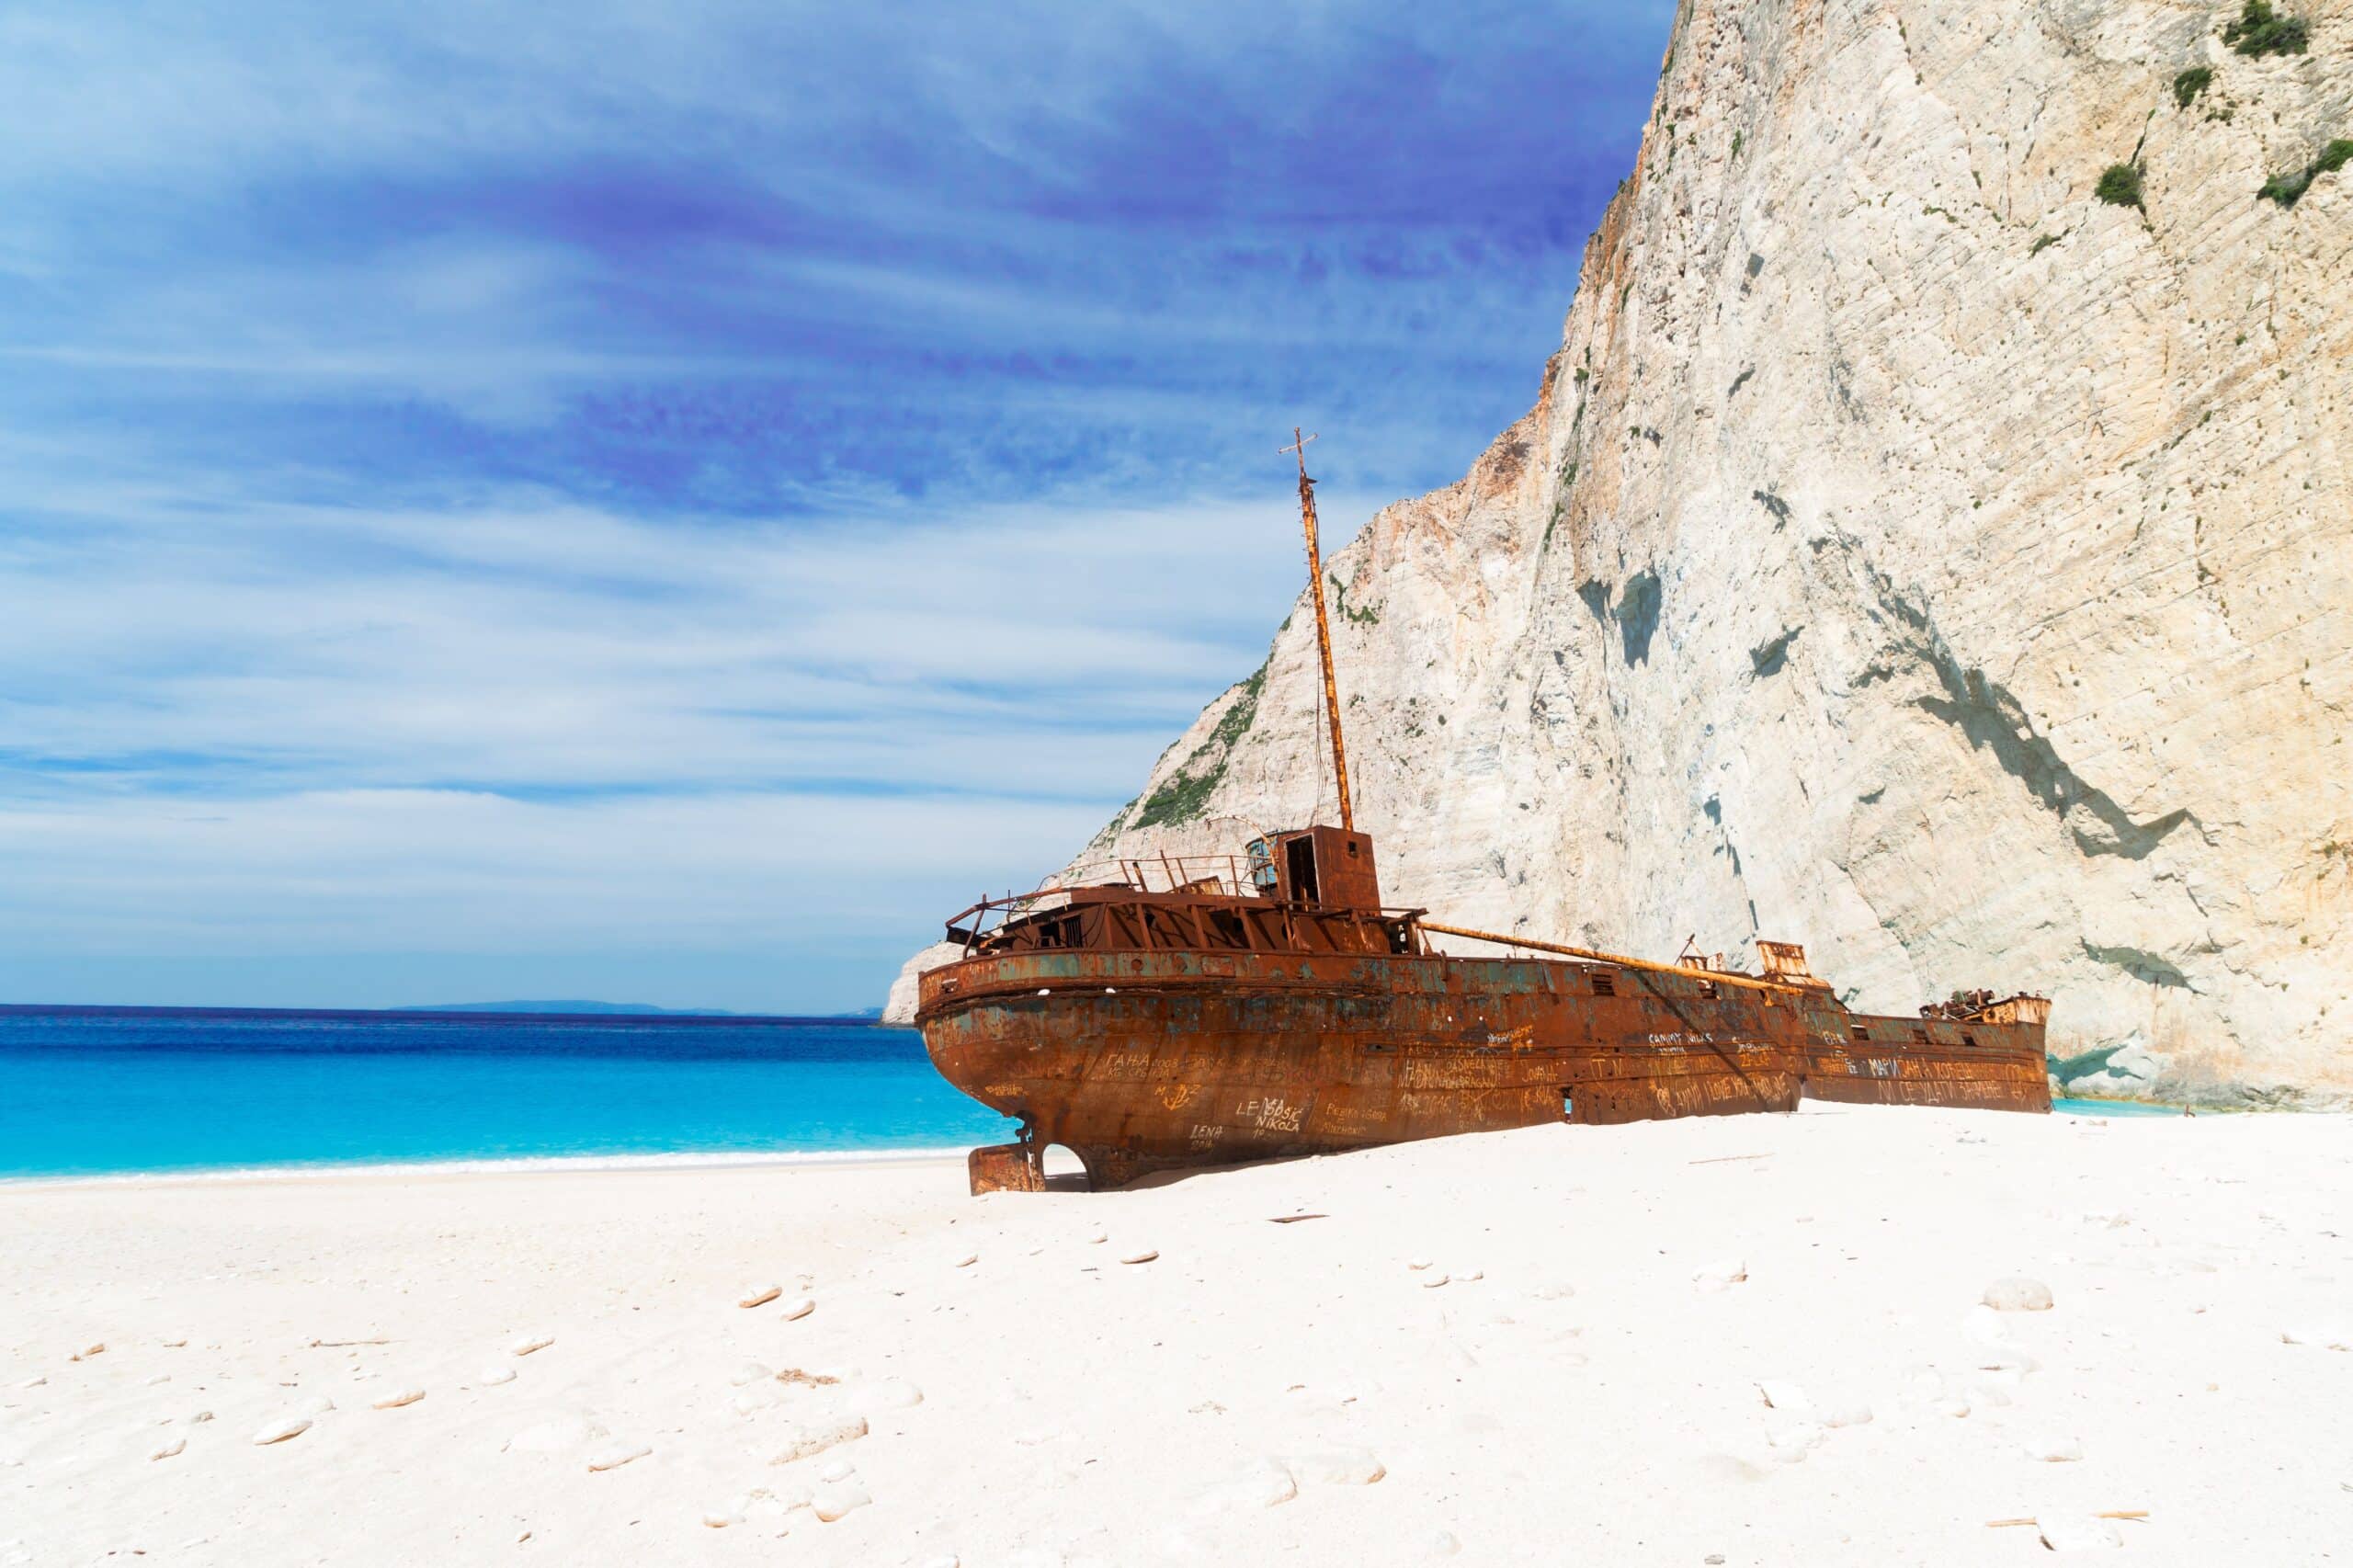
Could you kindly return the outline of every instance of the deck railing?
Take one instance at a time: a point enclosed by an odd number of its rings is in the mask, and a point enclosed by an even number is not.
[[[988,931],[1012,919],[1056,907],[1071,889],[1081,888],[1124,888],[1146,893],[1193,892],[1236,898],[1253,891],[1246,880],[1248,861],[1243,856],[1156,856],[1087,862],[1050,875],[1031,892],[985,896],[947,920],[950,938],[970,945]]]
[[[1242,856],[1158,856],[1093,862],[1072,869],[1066,876],[1049,880],[1060,886],[1124,886],[1146,892],[1195,892],[1237,897],[1251,891],[1247,879],[1248,861]]]

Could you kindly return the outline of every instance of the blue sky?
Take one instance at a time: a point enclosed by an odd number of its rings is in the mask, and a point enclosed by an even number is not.
[[[1344,537],[1380,502],[1450,481],[1533,397],[1589,232],[1635,151],[1673,7],[1139,5],[404,4],[36,5],[0,8],[0,1000],[371,1006],[531,995],[816,1011],[870,1005],[905,951],[981,888],[1027,884],[1085,841],[1204,700],[1255,665],[1299,578],[1279,444],[1294,421],[1316,428],[1328,528]]]

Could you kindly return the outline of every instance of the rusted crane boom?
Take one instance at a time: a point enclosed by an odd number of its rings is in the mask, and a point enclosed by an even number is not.
[[[1697,979],[1718,984],[1770,992],[1792,993],[1804,988],[1713,970],[1662,963],[1598,950],[1445,925],[1424,919],[1418,922],[1420,930],[1508,946],[1513,946],[1603,962],[1619,967]]]

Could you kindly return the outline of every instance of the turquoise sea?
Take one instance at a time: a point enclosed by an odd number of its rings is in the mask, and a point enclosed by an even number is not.
[[[1012,1124],[954,1090],[932,1069],[915,1032],[833,1020],[0,1008],[0,1178],[313,1165],[594,1158],[662,1163],[967,1147],[1012,1137]]]
[[[2177,1117],[2184,1114],[2183,1107],[2147,1102],[2053,1097],[2052,1108],[2054,1113],[2118,1118],[2157,1117]]]

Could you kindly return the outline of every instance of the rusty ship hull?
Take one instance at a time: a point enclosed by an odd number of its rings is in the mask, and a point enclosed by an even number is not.
[[[1035,950],[978,955],[925,976],[918,1020],[934,1063],[960,1089],[1023,1124],[1020,1142],[975,1153],[974,1190],[1043,1187],[1042,1150],[1057,1143],[1078,1156],[1094,1187],[1118,1187],[1150,1173],[1557,1122],[1606,1124],[1669,1117],[1792,1110],[1800,1099],[2048,1111],[2043,1034],[2047,1003],[2018,997],[1970,1018],[1875,1017],[1849,1012],[1824,987],[1771,991],[1680,974],[1543,960],[1387,953]]]

